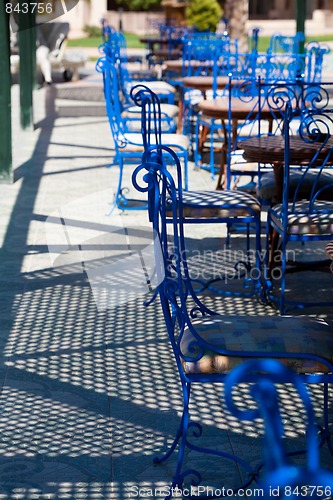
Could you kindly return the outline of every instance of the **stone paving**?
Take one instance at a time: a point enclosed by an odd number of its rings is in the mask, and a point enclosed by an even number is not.
[[[143,304],[144,297],[130,271],[118,263],[128,255],[128,243],[124,228],[131,228],[137,245],[149,240],[149,227],[145,210],[120,214],[112,210],[112,193],[118,177],[117,166],[105,168],[113,162],[112,140],[102,98],[100,77],[88,68],[80,81],[67,84],[61,83],[35,91],[35,130],[22,132],[18,125],[18,87],[13,85],[13,119],[15,184],[0,186],[2,213],[0,224],[1,257],[0,264],[1,365],[0,438],[0,499],[86,499],[91,500],[160,497],[153,489],[169,485],[174,472],[175,458],[171,457],[164,465],[153,465],[152,460],[170,442],[179,422],[180,408],[180,387],[157,300],[147,308]],[[238,453],[252,463],[260,463],[261,423],[238,423],[225,409],[221,401],[222,386],[208,386],[194,392],[192,408],[194,418],[203,422],[205,443],[216,444],[226,450]],[[230,485],[244,477],[243,472],[229,463],[212,461],[190,452],[186,457],[188,465],[197,467],[203,474],[205,484]],[[276,311],[252,298],[221,297],[213,295],[206,297],[210,305],[225,314],[274,315]],[[288,440],[293,448],[303,438],[304,428],[300,408],[291,389],[285,388],[281,393],[287,404],[293,399],[293,409],[286,420]],[[193,229],[188,235],[189,242],[195,249],[207,249],[211,244],[223,247],[226,235],[224,228],[211,226]],[[309,279],[302,273],[293,277],[295,287],[313,296],[313,286],[325,288],[332,294],[332,275],[312,273]],[[213,188],[214,184],[207,171],[190,168],[190,187]],[[332,322],[333,316],[331,310],[309,310],[302,314],[319,314]],[[317,388],[313,393],[317,414],[320,419],[322,395]],[[333,471],[333,462],[327,451],[322,449],[322,464]],[[97,299],[106,286],[111,298],[108,307]],[[242,245],[243,237],[235,235],[231,244]],[[125,173],[125,184],[130,185],[131,166]],[[248,396],[245,390],[240,396],[245,405]],[[102,280],[112,274],[112,283]],[[129,274],[124,283],[122,274]]]

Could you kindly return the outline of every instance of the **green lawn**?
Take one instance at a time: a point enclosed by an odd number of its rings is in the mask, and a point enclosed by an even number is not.
[[[68,47],[98,47],[102,42],[102,37],[92,37],[88,38],[81,38],[68,41]],[[140,36],[132,33],[125,33],[125,37],[127,42],[127,48],[143,48],[146,46],[139,41]],[[269,44],[270,37],[259,37],[259,41],[258,48],[259,52],[266,52],[268,48]],[[314,40],[323,43],[327,41],[333,41],[333,33],[330,35],[324,35],[313,37],[307,37],[306,42]]]
[[[103,41],[101,36],[99,37],[94,37],[74,39],[68,41],[68,47],[97,47],[104,42]],[[140,43],[138,35],[131,33],[125,33],[125,36],[128,48],[144,48],[145,46],[144,44]]]

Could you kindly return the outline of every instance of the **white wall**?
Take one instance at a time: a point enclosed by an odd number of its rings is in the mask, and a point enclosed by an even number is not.
[[[69,22],[71,27],[69,38],[74,38],[79,37],[84,35],[82,30],[85,25],[93,25],[100,26],[100,21],[102,17],[104,17],[106,10],[106,0],[91,0],[91,3],[84,0],[79,0],[76,6],[65,14],[56,19],[57,21],[64,22]]]

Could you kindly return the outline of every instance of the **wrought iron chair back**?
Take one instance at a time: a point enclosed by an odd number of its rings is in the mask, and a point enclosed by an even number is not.
[[[308,208],[304,213],[304,206],[300,213],[310,215],[316,213],[322,213],[323,209],[327,215],[333,214],[333,207],[328,205],[324,208],[320,202],[318,208],[316,203],[323,199],[326,200],[332,199],[333,187],[333,175],[330,181],[324,184],[320,182],[324,172],[330,169],[333,173],[332,165],[333,161],[332,157],[333,143],[331,137],[333,130],[333,110],[311,109],[309,107],[302,110],[300,117],[299,132],[300,137],[304,143],[304,147],[315,144],[315,148],[311,156],[301,170],[303,173],[291,199],[289,182],[291,162],[290,157],[290,131],[292,116],[292,110],[289,102],[286,106],[284,127],[285,143],[284,182],[283,197],[282,201],[284,217],[284,229],[286,229],[288,215],[291,214],[299,213],[297,203],[304,192],[303,185],[305,184],[307,174],[311,172],[315,172],[315,178],[307,197]]]
[[[102,18],[101,21],[101,31],[103,42],[104,43],[108,41],[109,40],[112,33],[116,31],[115,30],[111,25],[110,27],[108,20],[104,18]]]
[[[237,55],[237,41],[235,42],[230,41],[229,37],[200,37],[185,39],[183,43],[182,68],[182,76],[192,76],[212,74],[212,69],[215,63],[221,58],[221,54],[229,54],[232,50],[235,58]]]
[[[287,36],[277,33],[273,34],[270,39],[270,43],[267,52],[271,54],[285,53],[294,54],[298,54],[300,51],[300,43],[305,41],[305,36],[303,32],[298,32],[293,36]]]
[[[133,122],[141,122],[141,117],[136,114],[136,118],[123,118],[121,101],[119,96],[118,75],[117,70],[112,60],[107,56],[99,59],[96,65],[96,70],[103,74],[104,93],[107,113],[116,152],[114,162],[119,166],[120,170],[118,185],[115,197],[115,202],[118,207],[122,209],[126,209],[130,208],[129,203],[124,194],[124,190],[122,186],[123,169],[124,163],[136,163],[141,156],[144,147],[139,127],[135,130],[131,129]],[[178,156],[181,157],[184,163],[184,170],[185,186],[188,187],[188,140],[186,137],[176,134],[170,132],[168,117],[163,112],[163,118],[159,123],[159,128],[163,123],[165,132],[164,137],[166,142],[175,146]],[[153,137],[153,128],[154,122],[147,125]],[[139,204],[139,208],[145,208],[145,204]],[[135,116],[135,113],[128,113],[131,114]]]
[[[102,47],[102,49],[106,55],[110,59],[117,69],[120,86],[125,102],[128,107],[131,104],[130,91],[133,86],[133,81],[137,82],[142,80],[148,84],[155,86],[155,89],[161,99],[170,104],[174,104],[174,99],[175,89],[169,85],[169,86],[163,82],[156,83],[154,80],[156,80],[155,76],[148,72],[138,72],[132,76],[128,69],[128,61],[126,41],[123,33],[115,31],[111,33],[109,39]]]
[[[122,108],[119,96],[120,90],[118,86],[118,79],[116,69],[109,59],[106,57],[101,57],[96,64],[96,70],[103,74],[103,85],[106,109],[108,118],[115,147],[116,155],[120,154],[122,149],[126,146],[127,142],[125,135],[128,130],[122,117]]]
[[[284,87],[280,84],[272,85],[266,95],[266,103],[271,106],[274,117],[283,116],[282,125],[284,154],[281,159],[275,158],[275,173],[274,180],[278,181],[277,192],[277,204],[268,209],[267,234],[272,231],[276,235],[274,241],[281,237],[279,260],[281,264],[280,298],[276,298],[276,292],[270,294],[271,298],[277,305],[283,315],[288,307],[304,307],[313,305],[328,306],[333,305],[333,300],[328,296],[323,300],[305,302],[304,298],[291,301],[286,297],[287,245],[289,241],[307,242],[306,241],[330,240],[333,228],[333,144],[332,140],[333,124],[333,114],[330,104],[330,93],[331,83],[306,83],[301,81],[297,84]],[[270,270],[274,266],[273,257],[276,252],[275,243],[270,250],[267,246],[267,258],[270,254]],[[263,185],[267,184],[268,178],[263,178]]]
[[[254,197],[245,193],[236,193],[232,191],[212,191],[192,190],[185,192],[183,197],[184,207],[184,216],[187,224],[219,223],[246,227],[246,248],[243,258],[234,265],[239,270],[244,266],[249,269],[254,266],[258,269],[260,265],[260,205]],[[160,106],[157,97],[146,88],[142,88],[142,93],[146,99],[142,117],[142,131],[145,150],[151,145],[151,137],[154,137],[153,144],[161,144]],[[261,284],[260,279],[248,279],[245,272],[245,282],[242,281],[243,276],[239,276],[240,282],[244,288],[240,291],[232,292],[236,295],[249,296],[261,293]],[[199,277],[194,281],[202,287],[221,294],[230,294],[229,290],[218,289],[205,280]],[[175,185],[181,187],[181,176],[180,165],[175,170]],[[254,249],[250,249],[250,234],[252,229],[255,237]],[[155,122],[153,130],[156,136],[152,136],[151,124]],[[136,103],[139,99],[135,94],[133,97]],[[134,87],[133,92],[140,88]],[[144,105],[139,101],[140,106]],[[173,159],[169,158],[173,164]]]
[[[326,55],[330,53],[330,48],[324,44],[320,44],[317,42],[311,42],[306,45],[306,70],[304,78],[306,82],[322,82],[322,74],[324,59]]]

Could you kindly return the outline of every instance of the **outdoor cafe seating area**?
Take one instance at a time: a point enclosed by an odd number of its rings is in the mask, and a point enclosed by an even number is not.
[[[205,34],[163,26],[157,37],[145,37],[149,52],[146,68],[130,68],[123,34],[104,24],[101,56],[96,65],[97,72],[102,75],[106,110],[115,151],[114,161],[110,168],[119,172],[111,213],[145,211],[154,235],[153,254],[144,256],[146,278],[151,286],[158,285],[147,300],[147,309],[159,299],[182,388],[183,407],[179,426],[172,443],[155,463],[164,463],[174,452],[178,452],[172,486],[182,488],[191,479],[194,486],[201,484],[200,470],[184,469],[183,461],[188,451],[221,457],[245,469],[245,480],[233,488],[234,493],[256,482],[263,464],[256,468],[239,454],[194,445],[188,436],[200,437],[203,431],[201,425],[190,418],[191,386],[225,382],[226,401],[232,414],[251,421],[263,415],[266,428],[265,456],[266,482],[278,477],[287,484],[291,477],[303,484],[312,467],[310,460],[301,472],[292,467],[282,445],[277,396],[271,387],[274,382],[295,383],[303,396],[303,382],[324,387],[323,421],[320,446],[327,446],[333,455],[329,432],[329,405],[328,386],[332,382],[333,338],[331,326],[307,311],[329,310],[333,304],[332,286],[320,292],[320,282],[312,282],[310,299],[302,295],[295,301],[292,277],[297,273],[310,273],[316,268],[331,280],[331,243],[333,232],[333,82],[323,80],[323,63],[329,48],[314,41],[300,49],[304,41],[300,33],[293,37],[273,35],[267,53],[258,53],[258,29],[251,34],[248,53],[239,53],[237,40],[231,40],[227,34]],[[222,252],[241,244],[242,251],[229,268],[219,269],[218,277],[194,276],[195,266],[187,257],[191,230],[200,226],[213,239],[224,232],[226,239],[216,238],[215,251]],[[219,301],[252,297],[278,313],[272,317],[220,314],[204,302],[210,296]],[[241,382],[259,385],[252,391],[260,410],[243,412],[233,403],[232,388]],[[308,424],[308,456],[314,457],[313,469],[318,472],[317,447],[311,412],[311,402],[307,400]],[[191,177],[200,169],[215,185],[209,190],[193,188]],[[124,180],[127,171],[132,173],[132,185],[125,185]],[[290,251],[295,251],[298,259],[289,261]],[[281,479],[283,469],[292,475]],[[325,481],[333,483],[328,472]],[[317,250],[322,257],[316,263]],[[261,375],[264,371],[269,383]]]
[[[269,53],[263,52],[261,32],[250,32],[247,52],[226,34],[202,34],[187,30],[171,33],[166,25],[146,36],[147,48],[125,48],[132,38],[103,24],[104,44],[83,49],[88,61],[79,70],[79,79],[64,82],[62,71],[52,73],[53,84],[32,89],[27,70],[6,85],[11,98],[2,108],[12,123],[12,168],[8,169],[8,183],[0,183],[1,213],[0,233],[1,407],[0,500],[29,500],[167,498],[233,497],[290,498],[308,497],[328,500],[332,495],[332,394],[333,270],[332,201],[332,87],[330,73],[333,58],[325,45],[314,43],[302,54],[303,37],[273,36]],[[20,61],[34,48],[27,31],[21,31]],[[34,94],[31,110],[21,95]],[[269,36],[279,24],[271,22]],[[5,144],[6,122],[1,122]]]

